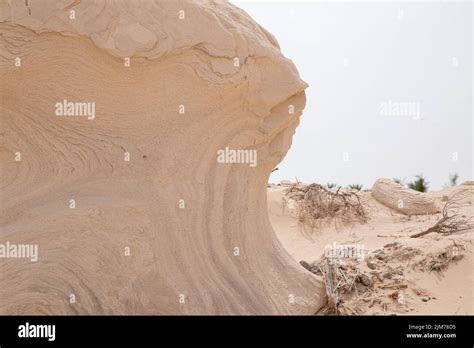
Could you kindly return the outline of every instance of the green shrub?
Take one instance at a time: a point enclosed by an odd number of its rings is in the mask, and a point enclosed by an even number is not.
[[[427,192],[429,183],[423,176],[422,174],[416,176],[417,179],[414,181],[410,183],[408,183],[408,187],[414,190],[421,192]]]

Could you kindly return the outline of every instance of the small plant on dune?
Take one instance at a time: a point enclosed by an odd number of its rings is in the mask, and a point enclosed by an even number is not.
[[[361,191],[363,187],[363,185],[359,184],[352,184],[348,186],[350,189],[354,190]]]
[[[449,176],[449,180],[450,186],[456,186],[457,184],[458,179],[459,177],[458,173],[455,173]]]
[[[422,174],[416,176],[417,179],[414,181],[410,183],[408,183],[408,187],[411,189],[421,192],[427,192],[429,183],[423,176]]]
[[[337,187],[337,184],[335,183],[327,183],[326,186],[329,190],[330,189]]]

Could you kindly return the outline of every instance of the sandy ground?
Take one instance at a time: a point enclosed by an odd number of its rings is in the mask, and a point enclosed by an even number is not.
[[[357,265],[359,270],[377,281],[369,288],[362,287],[359,295],[346,300],[353,314],[454,314],[461,315],[474,313],[473,300],[473,229],[453,235],[445,236],[433,232],[420,238],[410,238],[410,235],[432,226],[440,218],[440,214],[407,217],[384,206],[373,199],[370,192],[361,192],[362,200],[369,216],[368,223],[354,223],[348,226],[336,225],[333,221],[313,231],[298,222],[295,209],[285,202],[284,195],[288,186],[268,185],[268,203],[270,220],[280,241],[296,261],[304,260],[309,263],[319,260],[324,253],[325,247],[329,245],[356,244],[362,246],[369,256]],[[474,215],[472,202],[474,185],[463,185],[426,194],[434,198],[437,205],[443,206],[442,197],[461,190],[469,190],[467,206],[460,213],[470,216]],[[427,265],[445,252],[452,253],[455,249],[460,255],[440,271],[427,270]],[[387,256],[383,261],[376,258],[378,252],[382,252]],[[374,270],[367,268],[367,260],[374,261]]]

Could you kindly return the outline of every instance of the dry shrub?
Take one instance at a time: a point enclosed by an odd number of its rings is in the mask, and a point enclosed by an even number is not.
[[[295,184],[288,189],[285,194],[286,199],[295,201],[297,205],[296,207],[298,220],[301,224],[304,224],[312,229],[320,227],[321,223],[325,221],[336,220],[336,224],[340,222],[344,224],[356,221],[363,222],[367,222],[367,214],[361,202],[359,191],[355,190],[338,188],[334,190],[329,189],[319,184],[315,183],[308,185]]]

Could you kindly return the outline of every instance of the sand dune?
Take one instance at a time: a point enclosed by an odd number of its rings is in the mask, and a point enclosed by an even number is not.
[[[354,246],[359,248],[363,255],[359,262],[351,259],[341,260],[347,267],[366,275],[370,281],[370,286],[357,283],[358,294],[350,292],[344,296],[341,305],[344,314],[401,314],[473,315],[474,310],[473,242],[473,228],[449,235],[434,233],[427,234],[419,238],[411,238],[411,236],[432,226],[440,219],[440,213],[408,216],[379,202],[373,196],[373,192],[361,192],[360,196],[367,213],[368,219],[366,223],[354,223],[343,225],[330,220],[313,230],[299,223],[296,206],[289,204],[285,194],[290,185],[271,185],[268,190],[268,200],[270,219],[277,235],[285,247],[296,260],[311,263],[320,259],[329,247]],[[438,191],[419,194],[417,199],[423,202],[432,201],[439,211],[446,204],[446,197],[451,197],[456,193],[463,197],[458,213],[468,217],[474,216],[474,185],[460,185]],[[415,192],[407,192],[407,196],[412,196]]]
[[[38,261],[13,257],[0,259],[0,314],[312,314],[325,303],[322,281],[298,265],[283,248],[273,231],[267,216],[266,185],[270,171],[284,158],[305,103],[305,83],[300,79],[294,65],[282,55],[275,39],[242,11],[230,4],[207,1],[11,1],[0,3],[0,32],[1,194],[0,243],[38,245]],[[248,152],[234,153],[223,163],[217,161],[217,152],[226,149],[256,151],[256,167],[244,162]]]

